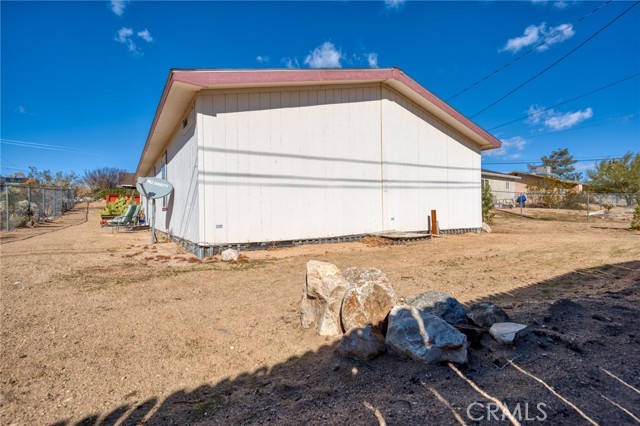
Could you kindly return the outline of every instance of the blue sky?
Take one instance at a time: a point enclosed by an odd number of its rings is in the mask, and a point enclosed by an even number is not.
[[[630,151],[640,151],[640,27],[640,4],[581,46],[577,47],[634,3],[621,1],[605,2],[543,1],[497,2],[404,2],[400,0],[372,2],[25,2],[1,2],[1,173],[6,176],[29,167],[76,172],[106,166],[135,170],[170,68],[400,67],[421,84],[445,100],[521,55],[518,61],[448,102],[487,130],[530,114],[535,115],[490,131],[504,142],[504,148],[483,154],[483,167],[500,171],[525,170],[527,165],[517,163],[535,160],[557,148],[569,148],[583,170],[593,165],[592,158],[615,157]],[[576,48],[574,52],[535,80],[480,114],[476,113]],[[634,75],[622,83],[558,106],[554,105]]]

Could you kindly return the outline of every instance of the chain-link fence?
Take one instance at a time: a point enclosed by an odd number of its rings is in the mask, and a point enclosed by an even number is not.
[[[581,211],[586,221],[595,216],[618,218],[627,218],[638,205],[639,193],[601,193],[579,192],[568,190],[529,191],[523,192],[492,190],[494,207],[501,209],[518,209],[517,212],[522,213],[521,207],[525,209],[535,208],[561,211],[559,210]]]
[[[9,231],[22,226],[28,226],[60,216],[73,207],[75,203],[75,188],[58,188],[31,186],[16,184],[3,184],[0,188],[0,231]]]

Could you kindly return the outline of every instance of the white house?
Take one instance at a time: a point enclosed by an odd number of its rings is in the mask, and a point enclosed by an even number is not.
[[[398,68],[385,69],[341,69],[253,70],[175,69],[170,72],[135,175],[164,177],[174,185],[174,194],[158,202],[156,227],[200,256],[211,254],[224,246],[337,239],[384,231],[419,231],[427,229],[430,210],[436,209],[442,231],[481,230],[481,151],[501,146],[499,141],[414,81]]]

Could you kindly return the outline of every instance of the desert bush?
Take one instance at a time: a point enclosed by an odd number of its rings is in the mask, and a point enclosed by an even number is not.
[[[485,182],[482,191],[482,219],[484,223],[491,224],[493,223],[493,219],[495,215],[493,211],[493,196],[489,184]]]
[[[640,230],[640,205],[638,205],[635,209],[633,215],[632,221],[630,227],[631,229],[636,230]]]

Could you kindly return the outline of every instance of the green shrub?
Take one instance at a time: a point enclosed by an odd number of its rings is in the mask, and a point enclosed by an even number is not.
[[[631,229],[636,230],[640,230],[640,203],[635,209],[633,215],[632,221],[630,227]]]
[[[482,221],[488,224],[492,224],[495,213],[493,211],[493,196],[489,184],[485,182],[482,191]]]
[[[132,197],[128,198],[124,197],[120,197],[112,202],[107,203],[106,207],[100,212],[100,215],[120,215],[124,214],[130,204],[134,204],[134,198]]]

